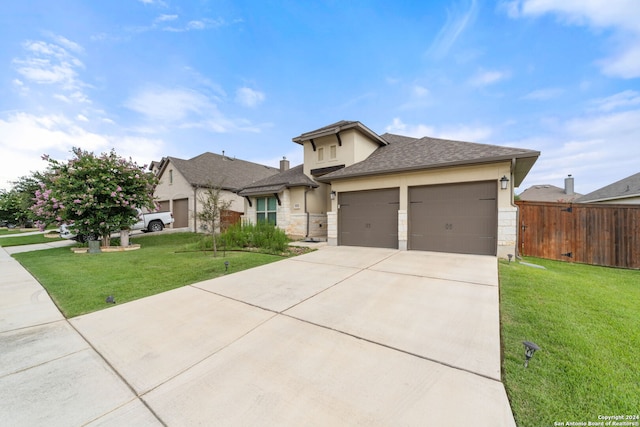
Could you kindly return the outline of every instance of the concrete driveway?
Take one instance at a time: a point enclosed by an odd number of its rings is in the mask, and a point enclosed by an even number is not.
[[[10,351],[0,354],[0,410],[16,425],[36,424],[45,419],[48,425],[319,425],[447,425],[515,426],[500,375],[500,353],[497,260],[492,257],[349,247],[325,247],[315,252],[167,292],[65,321],[53,313],[21,323],[0,323],[0,344]],[[0,304],[0,313],[24,311],[31,303],[25,302],[20,310]],[[28,299],[38,291],[31,287],[16,298]],[[6,292],[19,292],[17,284]]]

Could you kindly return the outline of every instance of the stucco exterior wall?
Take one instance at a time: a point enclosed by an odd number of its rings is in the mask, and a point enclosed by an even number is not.
[[[194,196],[192,187],[180,172],[169,162],[163,173],[159,178],[159,182],[154,192],[154,196],[157,201],[169,201],[169,210],[174,213],[174,201],[177,200],[188,199],[188,204],[190,211],[193,204]],[[191,221],[188,221],[189,229],[194,232],[193,226]],[[172,224],[168,227],[174,228],[174,224]],[[173,178],[171,181],[171,175]],[[189,213],[189,219],[191,216]]]
[[[398,221],[399,249],[407,249],[407,237],[408,188],[414,186],[459,183],[477,181],[495,181],[497,188],[498,229],[497,234],[497,256],[506,258],[507,254],[515,254],[517,223],[517,209],[513,204],[513,188],[509,185],[508,189],[501,191],[499,181],[502,176],[510,177],[509,184],[513,182],[510,171],[511,162],[505,162],[482,165],[454,167],[413,172],[364,177],[336,181],[332,183],[331,189],[337,193],[341,192],[388,188],[400,188],[400,197]],[[337,198],[331,202],[331,209],[328,215],[328,243],[337,245],[337,211],[338,207]]]
[[[304,162],[303,171],[307,176],[311,176],[310,170],[340,165],[344,165],[348,166],[365,159],[379,147],[378,143],[369,139],[359,132],[351,129],[340,133],[340,138],[342,145],[339,144],[337,136],[333,135],[325,136],[314,140],[316,147],[315,152],[309,140],[304,142]],[[323,160],[319,160],[318,155],[318,148],[324,148]],[[331,146],[335,146],[336,152],[336,158],[331,158],[330,152]]]

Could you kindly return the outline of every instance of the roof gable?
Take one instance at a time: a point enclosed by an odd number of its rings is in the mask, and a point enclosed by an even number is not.
[[[292,138],[292,141],[302,145],[304,142],[325,136],[332,135],[351,129],[355,129],[357,130],[382,146],[387,145],[387,141],[358,121],[348,121],[342,120],[330,125],[308,132],[302,134],[297,137]]]
[[[162,176],[170,162],[176,170],[182,174],[192,187],[207,187],[211,185],[217,185],[224,189],[231,191],[237,191],[244,187],[257,181],[278,173],[279,169],[259,164],[212,153],[207,152],[188,160],[169,156],[158,176]]]
[[[602,201],[628,198],[640,196],[640,173],[638,173],[601,188],[589,193],[578,199],[575,201],[582,203]]]
[[[317,188],[319,185],[303,173],[303,166],[302,164],[285,171],[256,182],[242,189],[238,194],[241,196],[247,196],[276,193],[281,191],[286,188],[297,187],[301,186]]]
[[[441,139],[428,137],[414,138],[391,134],[383,134],[384,139],[390,144],[379,148],[365,160],[324,176],[318,181],[325,181],[378,174],[391,173],[442,167],[490,163],[515,159],[531,159],[521,163],[520,170],[515,171],[515,186],[519,185],[524,178],[539,155],[538,151],[516,148]]]

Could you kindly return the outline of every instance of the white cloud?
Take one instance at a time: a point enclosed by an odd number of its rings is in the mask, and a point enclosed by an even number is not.
[[[414,85],[412,89],[412,92],[413,96],[420,98],[428,96],[430,92],[428,89],[420,85]]]
[[[265,100],[265,96],[262,92],[246,87],[241,87],[236,92],[236,101],[237,103],[246,107],[254,108],[260,104]]]
[[[6,120],[0,119],[0,152],[12,154],[0,156],[0,187],[6,187],[6,180],[14,180],[21,176],[27,175],[31,171],[42,170],[47,167],[40,159],[41,155],[47,153],[65,156],[72,147],[77,146],[87,150],[94,150],[106,148],[109,142],[104,136],[89,132],[80,127],[63,115],[57,114],[43,115],[39,116],[26,113],[11,114]]]
[[[61,160],[66,160],[71,156],[70,152],[73,147],[79,147],[85,150],[99,153],[115,149],[117,154],[123,157],[131,157],[141,165],[154,159],[158,159],[165,155],[163,141],[158,139],[130,136],[114,136],[96,133],[85,129],[72,120],[61,114],[37,115],[25,113],[17,113],[0,120],[0,152],[11,154],[0,156],[0,188],[9,188],[8,181],[14,181],[21,176],[27,175],[32,171],[45,170],[47,165],[41,159],[42,154],[48,154],[52,157]],[[86,117],[79,115],[75,118],[82,123],[86,123]]]
[[[502,80],[506,79],[511,75],[507,72],[494,70],[492,71],[480,71],[473,76],[468,82],[473,86],[478,87],[482,87],[497,83]]]
[[[89,98],[82,92],[82,88],[89,87],[79,78],[79,73],[85,67],[82,61],[71,52],[82,53],[83,49],[80,45],[64,37],[53,34],[47,34],[54,42],[28,40],[23,43],[24,55],[19,58],[14,58],[12,61],[15,71],[20,75],[20,79],[14,79],[14,84],[24,93],[29,92],[29,84],[34,84],[52,87],[55,91],[51,96],[68,103],[75,101],[90,103]]]
[[[606,75],[628,79],[640,77],[640,14],[640,2],[633,0],[600,1],[592,0],[564,0],[560,1],[542,0],[517,0],[502,3],[502,7],[510,17],[515,18],[530,16],[536,17],[546,14],[555,14],[563,24],[585,26],[595,29],[612,29],[614,33],[611,45],[615,46],[614,51],[610,56],[599,61],[602,72]]]
[[[435,137],[459,141],[478,142],[485,142],[492,136],[493,132],[491,128],[487,126],[477,126],[475,127],[461,124],[456,126],[444,128],[436,132]]]
[[[449,51],[468,26],[471,25],[477,14],[478,6],[477,0],[469,0],[467,9],[463,11],[459,10],[452,10],[447,9],[447,19],[444,25],[440,30],[435,39],[432,43],[427,52],[429,56],[439,59],[447,55]]]
[[[125,104],[126,107],[143,115],[152,120],[156,120],[162,122],[173,122],[184,121],[191,115],[204,116],[209,112],[215,110],[216,108],[205,95],[190,89],[172,89],[160,87],[151,87],[143,90],[127,100]]]
[[[187,129],[192,128],[199,128],[219,133],[232,131],[255,132],[261,132],[261,126],[254,125],[250,121],[240,118],[229,118],[222,113],[212,99],[203,93],[191,89],[183,88],[172,89],[161,87],[148,87],[128,99],[125,103],[126,107],[141,114],[148,120],[148,124],[137,127],[137,132],[151,134],[166,130],[170,127],[174,127]],[[257,105],[263,95],[256,91],[252,98],[245,99],[249,106]]]
[[[176,20],[178,17],[178,15],[172,14],[173,15],[163,14],[156,18],[155,22],[164,22]]]
[[[399,118],[394,118],[392,124],[387,126],[384,131],[388,132],[418,138],[427,136],[437,138],[447,139],[460,141],[477,142],[484,142],[494,133],[490,127],[481,125],[477,126],[471,126],[462,124],[439,128],[423,124],[411,125],[407,125]]]
[[[224,26],[227,24],[225,20],[221,18],[216,19],[206,18],[201,18],[203,19],[190,20],[186,25],[182,26],[167,26],[160,28],[164,31],[175,32],[180,32],[195,31],[204,30],[212,28],[216,28]],[[150,28],[145,29],[147,30],[155,28],[154,27]]]
[[[77,120],[80,121],[85,122],[89,122],[89,119],[85,116],[82,114],[78,114],[76,117]]]
[[[559,97],[561,95],[565,92],[564,89],[558,88],[543,88],[545,89],[540,89],[530,92],[523,97],[523,99],[534,100],[547,100]]]
[[[550,134],[533,139],[513,142],[508,144],[541,151],[541,156],[521,187],[525,188],[535,184],[552,184],[562,187],[562,179],[568,174],[573,174],[576,179],[576,192],[586,193],[638,172],[638,158],[640,158],[640,144],[636,144],[640,137],[640,109],[616,112],[607,112],[603,109],[583,116],[574,118],[553,126],[553,130]],[[601,105],[609,105],[607,100]]]
[[[69,50],[73,51],[77,53],[81,53],[85,50],[82,46],[77,43],[70,40],[62,36],[53,34],[50,34],[50,37],[54,39],[57,43],[68,50]]]
[[[627,90],[608,97],[595,100],[593,102],[597,109],[606,112],[625,107],[640,105],[640,93],[632,90]]]
[[[619,52],[608,58],[598,61],[598,63],[602,68],[602,72],[606,75],[614,77],[620,77],[626,79],[630,79],[640,77],[640,34],[628,41],[626,45],[619,48]]]
[[[426,136],[432,136],[435,132],[434,128],[426,125],[421,124],[415,125],[408,125],[403,122],[400,118],[394,118],[392,124],[385,127],[385,131],[391,133],[418,138]]]

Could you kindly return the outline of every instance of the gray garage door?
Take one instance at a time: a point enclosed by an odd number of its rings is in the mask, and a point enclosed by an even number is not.
[[[189,220],[188,199],[184,199],[178,199],[173,201],[173,208],[174,222],[173,227],[176,228],[189,227]]]
[[[471,254],[495,255],[497,250],[497,185],[495,181],[413,187],[409,188],[409,249]]]
[[[399,188],[339,193],[338,227],[339,245],[393,248],[398,248],[398,224]]]

